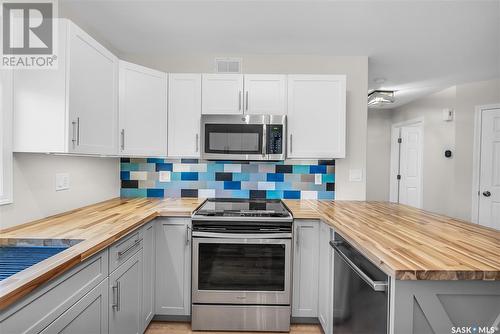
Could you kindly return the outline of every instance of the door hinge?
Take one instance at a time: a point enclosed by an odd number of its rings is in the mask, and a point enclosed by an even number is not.
[[[399,144],[402,143],[402,138],[398,138],[398,142]]]
[[[397,180],[401,180],[401,175],[398,174],[397,176]]]

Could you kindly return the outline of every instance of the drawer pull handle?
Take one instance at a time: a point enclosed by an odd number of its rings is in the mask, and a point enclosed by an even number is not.
[[[115,283],[117,284],[112,286],[112,308],[115,309],[117,310],[115,311],[119,311],[120,308],[119,303],[119,292],[120,294],[119,287],[119,281],[118,281]]]
[[[141,241],[140,239],[136,239],[133,244],[129,246],[129,247],[122,251],[120,251],[117,253],[118,257],[119,258],[126,254],[127,253],[132,249],[138,245]]]

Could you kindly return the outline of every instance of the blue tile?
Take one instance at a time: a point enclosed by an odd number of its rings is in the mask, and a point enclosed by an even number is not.
[[[145,189],[140,189],[126,188],[122,188],[120,191],[120,196],[123,197],[146,197],[147,195],[147,190]]]
[[[249,181],[266,181],[267,179],[266,174],[264,173],[253,173],[249,175]]]
[[[171,181],[180,181],[181,179],[181,177],[182,173],[180,172],[171,172],[170,177],[171,177]]]
[[[173,164],[171,163],[157,163],[156,166],[156,171],[172,171]]]
[[[267,181],[270,182],[283,182],[284,180],[284,175],[281,173],[268,173],[267,176]]]
[[[160,158],[147,158],[147,163],[164,163],[164,159]]]
[[[197,181],[198,179],[198,172],[181,172],[181,180],[186,181]]]
[[[120,179],[123,180],[130,180],[130,172],[128,171],[121,171],[120,174]]]
[[[233,181],[249,181],[250,179],[250,174],[248,173],[233,173]]]
[[[120,167],[122,171],[138,171],[139,169],[139,164],[135,163],[121,163]]]
[[[215,179],[215,173],[205,172],[199,172],[198,174],[199,180],[208,181],[214,181]]]
[[[249,190],[233,190],[232,193],[232,198],[245,198],[243,199],[249,198]]]
[[[164,197],[164,189],[147,189],[147,197]]]
[[[335,182],[335,174],[323,174],[322,177],[322,182],[325,183],[329,182],[331,183]]]
[[[288,190],[293,189],[292,184],[291,182],[276,182],[275,185],[275,190]]]
[[[219,172],[223,172],[224,170],[224,165],[222,164],[211,163],[213,162],[207,164],[207,172],[212,173]]]
[[[224,181],[224,189],[237,189],[237,190],[241,189],[241,182],[239,181]]]
[[[288,199],[300,199],[300,191],[292,190],[286,190],[284,191],[283,192],[283,198]]]
[[[310,169],[308,165],[293,165],[292,168],[293,173],[296,174],[309,174]]]
[[[206,184],[207,188],[210,189],[220,189],[220,190],[224,189],[224,182],[222,181],[207,181]]]
[[[333,200],[335,192],[331,191],[319,191],[318,194],[318,199],[323,200]]]
[[[266,198],[269,199],[279,199],[283,198],[283,191],[279,190],[267,190],[266,193]]]
[[[325,165],[311,165],[310,168],[310,174],[326,174],[327,168],[327,166]]]

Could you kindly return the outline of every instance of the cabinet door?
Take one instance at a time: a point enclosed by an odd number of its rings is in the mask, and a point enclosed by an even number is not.
[[[72,306],[40,333],[50,334],[57,333],[80,334],[85,334],[89,333],[98,334],[104,334],[108,333],[108,280],[107,278]]]
[[[151,222],[143,228],[143,268],[142,291],[142,308],[141,313],[142,329],[145,330],[152,319],[154,315],[154,296],[155,288],[154,284],[155,280],[155,244],[154,229],[155,223]]]
[[[117,154],[117,136],[118,112],[117,105],[118,87],[117,83],[118,73],[118,59],[110,52],[74,24],[70,24],[69,37],[69,71],[67,75],[69,79],[69,99],[68,103],[70,128],[71,133],[69,146],[71,152],[93,154]]]
[[[319,222],[314,220],[294,220],[294,256],[293,279],[292,316],[297,317],[317,317],[318,295],[318,282],[319,228]]]
[[[113,334],[142,333],[141,319],[140,314],[141,310],[142,280],[142,249],[141,249],[115,270],[109,277],[109,302],[110,306],[109,313],[109,333]]]
[[[168,131],[168,152],[170,157],[200,157],[200,151],[199,142],[201,107],[201,74],[169,74],[169,87],[168,116],[169,120]]]
[[[239,74],[202,74],[202,114],[243,114],[243,76]]]
[[[319,243],[319,281],[318,286],[319,290],[318,297],[318,318],[325,334],[332,334],[333,295],[333,249],[329,243],[333,238],[333,230],[326,223],[320,222]]]
[[[345,158],[346,117],[346,77],[342,75],[288,75],[288,133],[289,137],[288,146],[288,158],[312,158],[316,159]]]
[[[286,97],[286,75],[244,75],[244,88],[245,92],[244,99],[244,113],[249,114],[267,114],[282,115],[286,114],[286,106],[287,102]]]
[[[158,71],[124,61],[120,61],[119,76],[119,131],[120,153],[124,155],[141,156],[167,156],[167,75],[163,72]]]
[[[167,219],[158,219],[156,227],[157,228],[156,237],[156,314],[163,315],[189,315],[191,307],[191,234],[190,229],[191,223],[190,219],[182,218],[171,218]]]

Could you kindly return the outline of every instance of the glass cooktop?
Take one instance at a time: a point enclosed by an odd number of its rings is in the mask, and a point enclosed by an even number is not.
[[[199,208],[195,214],[201,216],[215,216],[238,217],[289,217],[290,213],[289,212],[280,200],[245,199],[207,199],[203,205]]]

